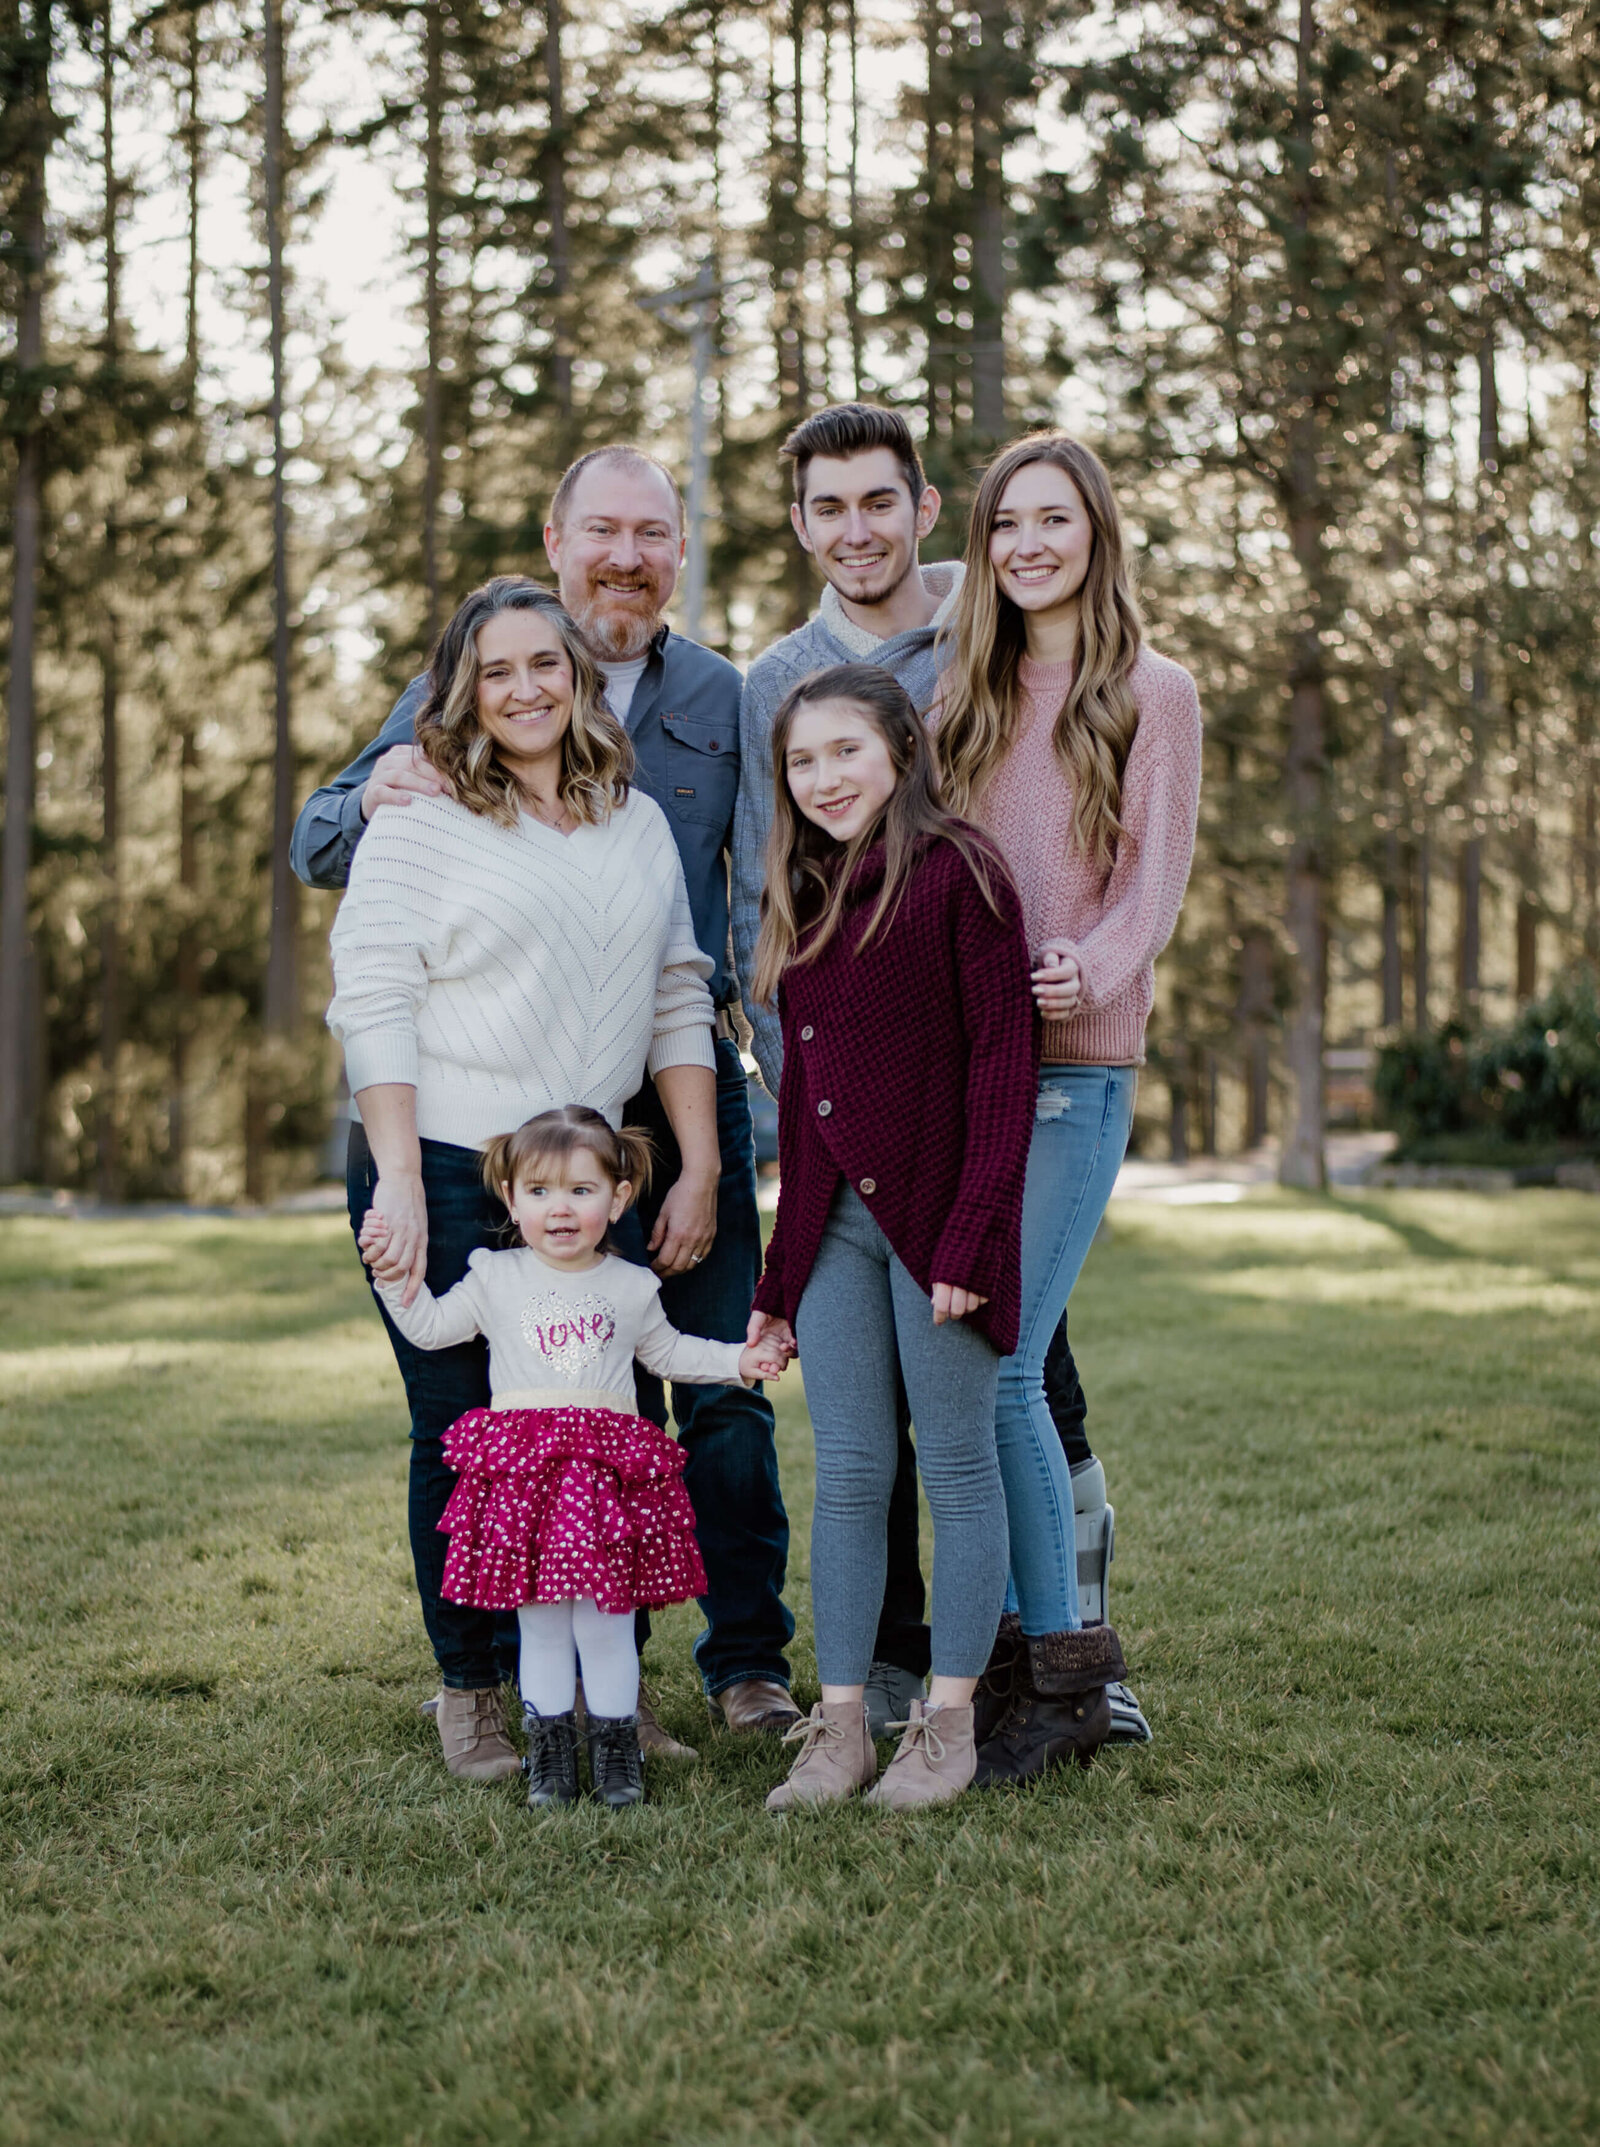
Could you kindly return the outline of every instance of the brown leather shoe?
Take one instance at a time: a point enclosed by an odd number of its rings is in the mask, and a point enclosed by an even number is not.
[[[681,1762],[699,1760],[698,1749],[675,1739],[659,1720],[653,1696],[641,1680],[635,1711],[638,1743],[641,1752],[657,1759]],[[580,1734],[587,1718],[581,1678],[577,1686],[576,1711]]]
[[[730,1685],[708,1699],[708,1707],[713,1721],[720,1720],[725,1728],[737,1733],[784,1733],[805,1719],[791,1698],[787,1688],[775,1680],[749,1679]]]
[[[499,1686],[469,1690],[445,1687],[440,1693],[435,1717],[447,1766],[452,1775],[469,1780],[499,1780],[521,1773],[521,1759],[507,1737]]]

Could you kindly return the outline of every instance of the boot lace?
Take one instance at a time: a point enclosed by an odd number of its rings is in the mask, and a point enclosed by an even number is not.
[[[920,1749],[924,1750],[929,1761],[936,1766],[945,1758],[946,1747],[933,1720],[934,1711],[915,1718],[892,1722],[886,1725],[892,1730],[906,1733],[895,1759],[908,1758]]]
[[[826,1743],[844,1741],[845,1731],[841,1724],[819,1716],[815,1718],[807,1717],[794,1724],[784,1733],[781,1741],[785,1744],[799,1743],[802,1748],[795,1763],[796,1767],[808,1759],[816,1748]]]

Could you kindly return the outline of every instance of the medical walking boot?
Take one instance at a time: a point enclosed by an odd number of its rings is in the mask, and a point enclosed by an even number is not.
[[[1092,1459],[1072,1471],[1080,1613],[1085,1627],[1109,1623],[1109,1575],[1114,1554],[1115,1510],[1106,1500],[1104,1469],[1098,1459]],[[1113,1679],[1106,1688],[1112,1723],[1106,1741],[1148,1743],[1153,1739],[1152,1729],[1129,1685]]]

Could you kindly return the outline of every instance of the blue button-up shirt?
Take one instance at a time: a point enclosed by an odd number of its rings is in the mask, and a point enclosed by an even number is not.
[[[729,952],[728,863],[740,765],[739,726],[741,675],[724,657],[663,627],[654,639],[625,720],[636,754],[635,782],[665,810],[682,861],[697,944],[715,967],[710,989],[719,1006],[735,995]],[[414,741],[416,717],[426,698],[426,678],[411,681],[376,738],[328,784],[315,792],[297,818],[291,842],[292,867],[306,885],[342,889],[364,827],[360,798],[377,760],[391,746]]]

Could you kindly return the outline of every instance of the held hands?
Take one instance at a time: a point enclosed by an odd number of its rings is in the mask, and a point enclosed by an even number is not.
[[[413,1303],[424,1278],[427,1252],[427,1212],[420,1178],[413,1181],[402,1176],[380,1176],[357,1242],[361,1255],[381,1284],[405,1284],[402,1302],[406,1307]]]
[[[1032,978],[1034,1000],[1041,1015],[1047,1020],[1059,1020],[1076,1011],[1082,999],[1083,981],[1080,961],[1067,940],[1046,941],[1037,951]]]
[[[415,745],[399,744],[387,750],[377,760],[362,792],[361,809],[363,821],[369,821],[380,806],[408,806],[418,799],[450,794],[448,783]]]
[[[936,1326],[952,1320],[960,1320],[975,1312],[988,1302],[987,1296],[945,1283],[935,1282],[932,1292],[933,1322]]]
[[[741,1378],[778,1378],[789,1360],[798,1355],[798,1346],[789,1323],[779,1316],[753,1309],[747,1327],[747,1345],[740,1361]]]

